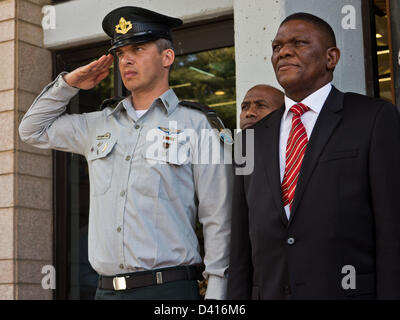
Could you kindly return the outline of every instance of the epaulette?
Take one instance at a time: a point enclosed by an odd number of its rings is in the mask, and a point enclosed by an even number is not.
[[[102,110],[107,107],[115,108],[120,101],[124,99],[125,99],[125,97],[115,96],[115,97],[108,99],[104,100],[99,107],[99,110]]]
[[[208,106],[197,102],[187,101],[180,101],[179,103],[183,106],[198,110],[204,113],[206,116],[209,122],[212,127],[218,130],[220,139],[225,143],[229,145],[233,145],[233,140],[232,135],[229,129],[225,128],[225,127],[222,121],[214,110]]]

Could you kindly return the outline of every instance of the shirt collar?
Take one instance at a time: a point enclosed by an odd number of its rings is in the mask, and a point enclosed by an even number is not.
[[[153,102],[150,107],[151,107],[156,104],[161,102],[161,104],[165,107],[168,114],[168,115],[172,113],[178,105],[179,101],[175,93],[172,89],[169,89],[156,99]],[[131,94],[129,96],[119,102],[115,108],[109,115],[111,115],[119,113],[122,109],[123,107],[129,114],[129,110],[130,108],[133,112],[133,107],[131,98]]]
[[[120,101],[114,109],[108,116],[114,115],[118,113],[124,108],[127,110],[126,105],[131,105],[131,96],[129,96]]]
[[[332,84],[328,83],[301,101],[301,103],[309,107],[311,111],[315,112],[315,113],[319,114],[332,88]],[[297,103],[285,95],[285,111],[283,117],[283,119],[285,119],[291,107]]]
[[[169,89],[160,96],[159,98],[162,102],[162,103],[165,107],[168,113],[168,115],[172,113],[175,110],[179,103],[179,99],[177,97],[175,93],[172,89]]]

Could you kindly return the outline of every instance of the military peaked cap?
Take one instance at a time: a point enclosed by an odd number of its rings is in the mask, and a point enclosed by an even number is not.
[[[181,25],[182,24],[182,20],[157,13],[140,7],[127,6],[115,9],[106,15],[102,23],[102,27],[106,34],[112,38],[111,43],[112,46],[109,51],[115,50],[116,48],[130,44],[137,44],[164,38],[172,41],[171,32],[172,29]]]

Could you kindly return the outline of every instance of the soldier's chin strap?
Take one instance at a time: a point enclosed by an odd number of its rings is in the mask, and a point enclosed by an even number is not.
[[[206,115],[209,122],[212,127],[218,130],[220,139],[226,144],[231,145],[233,144],[233,140],[232,135],[229,129],[225,128],[225,127],[223,123],[216,113],[215,110],[211,109],[209,106],[201,104],[197,102],[187,101],[179,101],[180,105],[181,105],[201,111]]]

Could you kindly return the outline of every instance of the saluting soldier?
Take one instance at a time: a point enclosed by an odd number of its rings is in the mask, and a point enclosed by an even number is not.
[[[182,24],[181,20],[138,7],[120,7],[106,15],[102,24],[104,30],[112,39],[110,53],[89,64],[68,73],[64,71],[42,91],[23,118],[19,128],[20,137],[25,142],[39,148],[50,148],[84,155],[88,162],[90,181],[89,246],[89,261],[100,276],[95,299],[200,299],[198,281],[203,277],[209,281],[205,299],[225,299],[226,292],[230,229],[232,170],[230,164],[192,162],[193,155],[206,154],[211,150],[207,143],[184,143],[185,132],[192,131],[200,136],[202,130],[211,130],[215,127],[220,130],[221,139],[213,132],[210,142],[218,142],[217,151],[222,153],[227,150],[222,125],[211,110],[199,105],[180,102],[168,83],[169,70],[175,59],[170,30]],[[107,77],[114,58],[118,64],[123,83],[132,94],[118,102],[114,108],[106,104],[102,111],[81,114],[65,114],[67,103],[82,89],[91,89]],[[195,227],[197,213],[203,228],[205,255],[203,272],[198,268],[202,263]],[[158,144],[157,152],[149,152]],[[181,147],[186,158],[182,159]]]

